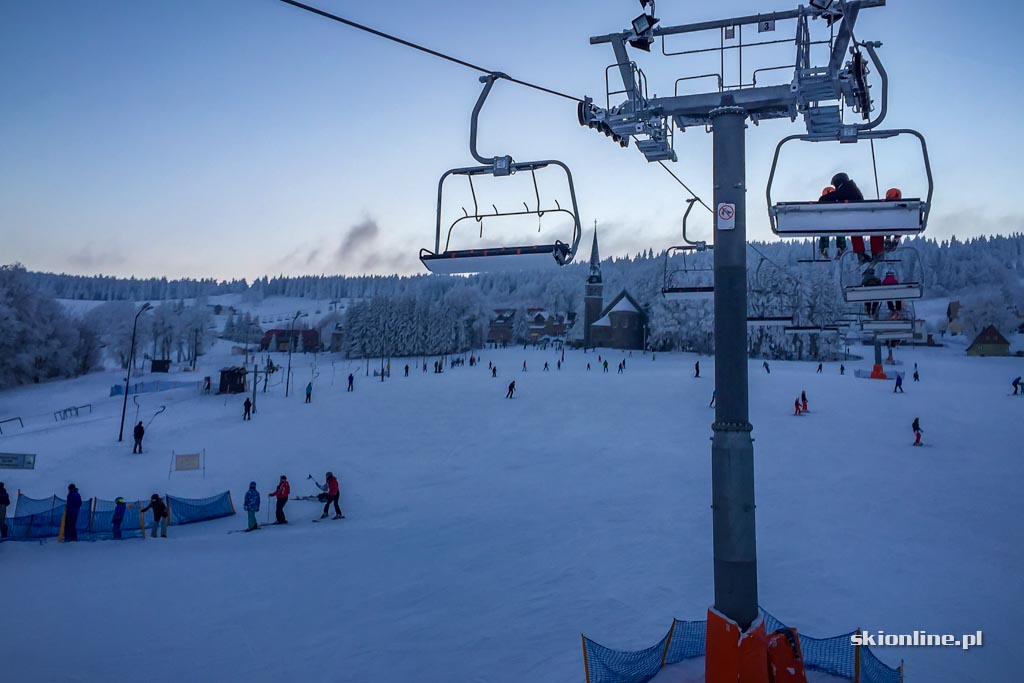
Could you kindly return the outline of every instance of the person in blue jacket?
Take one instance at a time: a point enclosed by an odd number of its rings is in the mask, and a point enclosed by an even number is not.
[[[244,498],[244,507],[248,516],[248,526],[247,531],[251,531],[257,529],[256,513],[259,511],[261,499],[256,487],[256,482],[252,481]]]
[[[80,494],[77,489],[76,485],[72,483],[68,487],[68,493],[66,501],[64,528],[64,541],[78,541],[77,526],[79,512],[82,505],[82,499]]]
[[[903,381],[902,374],[897,373],[896,380],[894,389],[894,393],[898,392],[902,393],[904,392],[903,387]]]
[[[125,516],[126,510],[126,505],[124,497],[117,497],[115,501],[115,506],[112,518],[113,539],[120,540],[122,539],[121,525]]]

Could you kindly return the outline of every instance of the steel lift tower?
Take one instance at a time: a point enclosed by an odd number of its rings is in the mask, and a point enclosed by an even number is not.
[[[888,79],[875,51],[881,44],[856,41],[854,28],[861,10],[884,6],[885,0],[815,0],[792,10],[674,26],[660,26],[651,0],[640,0],[643,11],[626,31],[591,37],[590,44],[610,44],[616,61],[606,69],[606,95],[604,108],[587,98],[578,107],[579,123],[604,133],[618,143],[632,139],[648,161],[675,161],[673,131],[700,126],[713,132],[714,290],[715,385],[718,391],[712,442],[712,485],[714,580],[714,609],[708,620],[707,681],[756,680],[735,671],[743,642],[738,636],[759,622],[755,524],[753,446],[748,408],[747,346],[745,129],[750,121],[802,117],[807,135],[793,136],[805,141],[853,143],[860,140],[885,138],[908,132],[924,138],[912,131],[878,131],[877,126],[885,116]],[[931,193],[930,170],[928,199],[827,206],[807,202],[772,205],[769,184],[768,197],[773,230],[781,236],[847,234],[852,212],[857,211],[855,223],[885,234],[915,234],[924,230]],[[629,57],[627,45],[647,52],[659,38],[664,56],[720,52],[720,72],[679,78],[673,96],[648,97],[646,76]],[[743,78],[743,50],[762,44],[794,44],[796,63],[755,69],[749,79]],[[666,37],[718,31],[717,47],[670,52],[666,47]],[[796,22],[794,37],[743,43],[744,28],[758,35],[775,33],[777,22]],[[718,82],[714,91],[680,95],[680,83],[713,78]],[[783,69],[792,72],[791,81],[778,85],[757,84],[758,73]],[[725,54],[739,55],[739,82],[726,83]],[[881,80],[881,100],[877,115],[868,82],[871,64]],[[722,640],[713,630],[714,615],[736,632]],[[815,53],[828,53],[827,64],[812,65],[812,46]],[[609,82],[616,72],[623,86],[619,90]],[[811,39],[812,21],[823,38]],[[855,122],[844,121],[845,111],[856,113]],[[730,637],[735,652],[725,652]],[[625,99],[613,105],[613,96]]]

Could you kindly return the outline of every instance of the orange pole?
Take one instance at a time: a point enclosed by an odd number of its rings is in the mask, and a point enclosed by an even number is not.
[[[860,638],[858,638],[858,643],[855,647],[854,675],[853,679],[854,683],[859,683],[860,679],[861,655],[861,647]],[[859,636],[861,635],[861,631],[858,626],[855,633]]]
[[[659,668],[663,668],[665,664],[670,645],[673,637],[676,620],[674,618],[670,629],[666,643],[666,644],[660,664]]]
[[[585,637],[581,632],[581,637],[583,653],[583,658],[585,670],[585,679],[586,683],[590,683],[589,668],[586,645],[586,641]]]
[[[61,523],[58,538],[58,542],[64,542],[64,529],[66,518],[66,505],[65,509],[62,515]]]

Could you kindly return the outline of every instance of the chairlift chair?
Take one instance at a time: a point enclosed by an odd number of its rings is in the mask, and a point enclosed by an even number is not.
[[[774,233],[782,237],[817,237],[837,235],[914,235],[925,231],[932,201],[933,181],[925,139],[918,131],[908,129],[873,130],[854,127],[842,129],[841,135],[827,136],[809,134],[788,136],[782,139],[776,147],[766,191],[770,222]],[[910,134],[920,142],[928,184],[926,199],[908,198],[893,201],[881,199],[839,203],[822,203],[815,201],[787,202],[773,202],[772,189],[781,150],[784,144],[796,140],[812,142],[831,142],[848,143],[863,140],[885,139]]]
[[[923,290],[921,261],[917,251],[911,247],[900,247],[893,252],[897,257],[900,267],[895,268],[903,279],[898,284],[866,286],[862,284],[861,271],[858,266],[845,265],[845,261],[854,257],[852,253],[845,253],[840,265],[844,301],[848,303],[857,303],[921,299],[923,295]],[[865,264],[869,267],[875,264]]]
[[[794,316],[747,316],[747,327],[768,327],[777,326],[790,327],[794,325]]]
[[[477,150],[477,134],[479,113],[495,81],[507,77],[499,72],[480,77],[484,87],[472,112],[470,135],[470,152],[481,165],[447,170],[441,177],[438,184],[434,250],[420,249],[420,260],[429,271],[438,274],[456,274],[560,267],[570,263],[576,254],[582,233],[581,223],[571,171],[562,161],[554,160],[516,162],[509,156],[482,157]],[[573,226],[569,241],[556,240],[552,243],[534,244],[468,249],[452,249],[451,244],[452,232],[468,220],[478,223],[482,234],[484,220],[514,216],[536,215],[540,220],[546,214],[559,214],[570,216]],[[474,177],[487,175],[498,178],[514,175],[520,172],[529,172],[532,176],[535,205],[531,206],[524,201],[522,210],[500,211],[493,204],[494,213],[481,211],[473,182]],[[452,176],[463,176],[468,180],[473,201],[473,213],[463,208],[463,215],[449,225],[442,241],[442,218],[444,182]],[[572,208],[562,207],[556,198],[553,206],[542,206],[536,171],[555,166],[564,172]]]
[[[713,267],[688,267],[686,259],[686,251],[702,252],[710,248],[704,241],[689,241],[686,232],[686,222],[696,200],[692,198],[687,200],[688,205],[683,217],[682,226],[684,244],[670,247],[666,250],[664,260],[662,294],[666,300],[703,300],[712,299],[714,295],[713,276]],[[675,250],[682,254],[682,268],[670,270],[670,257]],[[708,273],[712,274],[712,285],[706,284],[706,277]],[[701,273],[706,275],[694,275]]]
[[[884,332],[879,332],[874,335],[874,339],[877,341],[907,341],[912,340],[914,335],[912,331],[886,331]]]

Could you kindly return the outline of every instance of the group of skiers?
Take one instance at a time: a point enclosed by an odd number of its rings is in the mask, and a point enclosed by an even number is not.
[[[333,472],[329,471],[325,475],[325,481],[322,485],[314,479],[314,483],[322,493],[316,499],[325,503],[320,519],[328,518],[332,504],[335,512],[333,519],[340,519],[344,518],[340,505],[340,485]],[[286,475],[280,475],[276,489],[267,496],[276,499],[274,525],[289,524],[285,514],[285,507],[290,497],[291,491],[289,482]],[[247,514],[247,527],[245,531],[252,531],[259,528],[256,515],[261,506],[261,497],[258,491],[256,481],[251,481],[244,498],[243,507]]]

